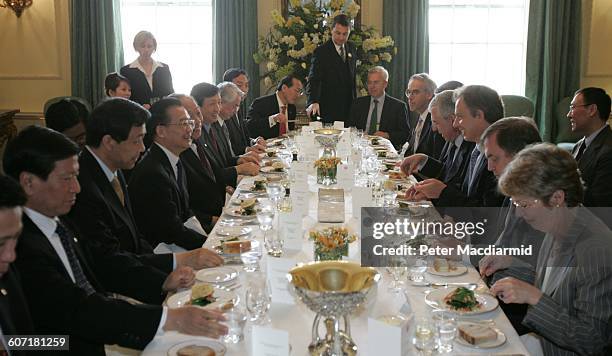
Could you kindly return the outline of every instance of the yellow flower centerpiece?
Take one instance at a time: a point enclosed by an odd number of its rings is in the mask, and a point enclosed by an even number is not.
[[[331,157],[323,157],[318,159],[314,162],[314,166],[317,170],[317,183],[320,184],[329,185],[337,183],[337,166],[341,161],[341,159],[337,157],[333,156]]]
[[[356,238],[355,234],[350,234],[347,228],[343,227],[331,227],[321,230],[314,230],[309,232],[309,239],[314,241],[314,261],[337,260],[341,260],[343,256],[348,256],[348,249],[349,243],[354,242]]]
[[[315,0],[304,2],[297,0],[290,0],[287,19],[284,19],[277,9],[271,12],[272,26],[267,35],[259,38],[257,51],[252,55],[257,64],[263,63],[266,71],[261,75],[267,91],[273,89],[281,78],[289,74],[293,74],[302,79],[307,79],[310,70],[312,55],[317,46],[324,43],[331,38],[331,30],[329,25],[332,21],[334,16],[344,13],[351,19],[356,19],[361,7],[354,0],[334,0],[327,2]],[[359,92],[366,94],[367,72],[372,66],[389,64],[397,50],[394,46],[394,40],[389,36],[383,36],[374,27],[355,26],[352,30],[348,41],[352,43],[357,50],[356,58],[357,62],[357,84]]]

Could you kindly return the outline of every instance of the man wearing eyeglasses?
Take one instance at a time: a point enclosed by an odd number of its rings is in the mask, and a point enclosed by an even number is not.
[[[173,252],[196,249],[202,247],[206,239],[206,235],[201,225],[189,207],[189,198],[186,179],[185,170],[179,157],[182,152],[189,149],[192,141],[191,137],[195,122],[189,115],[179,100],[175,98],[164,98],[153,105],[150,109],[152,116],[147,122],[147,135],[152,135],[153,143],[147,153],[134,169],[128,188],[136,221],[139,228],[153,246],[163,243],[166,248]]]
[[[578,90],[571,101],[570,109],[567,115],[570,121],[572,131],[584,136],[575,146],[572,153],[577,162],[586,187],[583,205],[593,207],[608,207],[612,206],[612,167],[612,130],[607,123],[611,109],[611,98],[602,88],[589,87]]]
[[[303,93],[303,86],[301,81],[295,77],[290,75],[281,79],[274,94],[269,95],[258,98],[253,102],[247,115],[247,125],[250,133],[254,136],[260,136],[266,139],[282,136],[290,130],[294,129],[294,125],[296,114],[296,110],[295,103]]]

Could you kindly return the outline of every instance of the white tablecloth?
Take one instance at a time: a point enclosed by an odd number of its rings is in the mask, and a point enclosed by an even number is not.
[[[315,314],[298,301],[294,306],[273,304],[269,313],[272,323],[272,327],[289,331],[291,355],[308,355],[308,346],[311,341],[311,327]],[[362,313],[351,318],[351,329],[352,337],[359,349],[359,354],[368,355],[368,336],[367,325],[368,315],[375,317],[382,315],[398,313],[405,300],[403,293],[393,293],[388,291],[389,275],[380,269],[383,278],[377,287],[376,297]],[[478,319],[493,319],[497,326],[507,337],[506,343],[497,348],[482,350],[462,346],[455,344],[454,355],[477,354],[493,355],[502,354],[529,355],[519,337],[501,309],[497,308],[493,311],[478,315]],[[154,339],[144,350],[143,355],[166,355],[169,348],[173,345],[188,340],[196,339],[196,337],[173,332],[169,332]],[[412,311],[417,315],[428,316],[431,309],[424,301],[426,287],[416,287],[410,286],[408,294]],[[304,231],[316,223],[317,212],[316,199],[317,184],[312,176],[308,178],[311,193],[308,213],[304,220]],[[432,282],[481,282],[476,270],[470,266],[467,273],[459,277],[442,277],[427,275],[426,278]],[[313,260],[313,244],[305,238],[302,250],[298,252],[287,252],[283,257],[292,258],[299,262],[307,262]],[[248,355],[250,347],[248,339],[235,345],[228,345],[228,355]],[[350,191],[345,196],[346,221],[355,231],[359,231],[358,222],[351,218],[351,204]],[[358,242],[350,245],[349,259],[359,261],[360,253]],[[245,273],[238,265],[242,287],[236,290],[240,298],[244,300]],[[211,234],[205,246],[212,247],[218,225]],[[257,239],[263,242],[263,238],[257,227],[252,225]],[[246,179],[240,184],[248,184],[252,179]],[[261,260],[264,268],[267,255]],[[415,354],[417,350],[412,350],[410,354]]]

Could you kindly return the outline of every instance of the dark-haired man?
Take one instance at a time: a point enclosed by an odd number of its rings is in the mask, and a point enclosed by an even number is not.
[[[312,58],[310,71],[307,82],[306,92],[308,96],[307,106],[307,114],[311,116],[319,115],[324,123],[332,123],[336,121],[344,121],[348,119],[351,105],[356,96],[356,50],[352,44],[348,42],[351,29],[350,19],[344,13],[334,17],[331,27],[331,39],[315,49]]]
[[[251,106],[247,115],[247,124],[251,133],[262,137],[266,139],[282,136],[294,128],[294,123],[296,115],[296,110],[295,103],[302,94],[303,87],[301,81],[295,77],[290,75],[283,78],[279,83],[275,93],[255,99]]]
[[[22,208],[25,204],[26,200],[25,194],[19,184],[8,176],[0,175],[0,223],[0,290],[4,291],[0,295],[0,354],[7,349],[3,335],[33,334],[33,326],[29,311],[20,285],[20,281],[17,271],[11,264],[15,261],[16,255],[15,249],[22,229]],[[27,351],[18,351],[12,350],[10,355],[25,355]]]
[[[217,322],[223,318],[219,313],[193,308],[169,309],[147,304],[135,305],[109,297],[99,282],[100,271],[124,280],[129,276],[123,263],[108,263],[101,265],[93,259],[88,247],[82,243],[77,233],[67,221],[60,218],[68,213],[73,205],[80,190],[77,178],[79,169],[78,158],[79,148],[64,136],[52,130],[31,125],[22,131],[7,146],[4,158],[4,168],[11,177],[18,180],[27,197],[23,221],[23,229],[17,251],[19,257],[15,263],[20,274],[24,293],[30,309],[36,331],[42,334],[70,334],[70,355],[104,355],[104,344],[114,344],[141,349],[161,330],[175,330],[187,333],[217,337],[227,329]]]
[[[135,218],[139,228],[154,246],[163,243],[170,246],[171,250],[177,251],[201,248],[206,240],[206,236],[199,222],[189,207],[189,198],[184,167],[180,161],[180,154],[190,148],[192,131],[195,124],[179,100],[175,98],[164,98],[154,104],[150,109],[152,116],[147,123],[147,135],[153,136],[153,142],[149,150],[134,169],[128,186]]]
[[[85,124],[88,117],[87,109],[83,104],[76,101],[65,98],[50,105],[45,112],[45,122],[46,126],[65,135],[76,143],[82,148],[84,147],[86,138]]]
[[[176,267],[188,266],[197,269],[221,264],[222,260],[217,254],[209,250],[201,249],[173,254],[153,254],[153,249],[147,240],[143,239],[135,222],[126,183],[121,170],[133,168],[139,156],[144,150],[143,139],[145,135],[145,122],[150,116],[149,112],[136,103],[120,98],[113,98],[100,103],[93,111],[87,125],[87,144],[79,158],[80,173],[78,177],[81,189],[76,203],[68,216],[83,234],[83,239],[105,253],[128,252],[132,254],[144,264],[170,274]]]
[[[610,96],[601,88],[588,87],[578,90],[572,99],[567,116],[570,120],[572,131],[584,136],[575,146],[572,152],[578,163],[585,186],[584,206],[593,207],[612,207],[612,130],[607,123],[610,115],[611,105]]]

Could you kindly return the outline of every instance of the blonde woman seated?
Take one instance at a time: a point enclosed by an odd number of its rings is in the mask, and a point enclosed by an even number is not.
[[[498,280],[491,288],[491,292],[506,303],[529,304],[528,310],[522,323],[533,332],[521,337],[532,355],[582,355],[603,354],[603,349],[612,342],[612,231],[582,204],[583,188],[576,162],[569,153],[551,144],[539,144],[522,150],[508,166],[498,181],[503,194],[511,197],[517,213],[527,221],[532,227],[545,233],[544,240],[538,256],[535,271],[516,267],[510,256],[487,256],[480,261],[481,274],[488,276],[499,270],[509,277]]]

